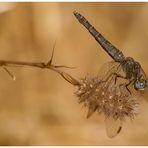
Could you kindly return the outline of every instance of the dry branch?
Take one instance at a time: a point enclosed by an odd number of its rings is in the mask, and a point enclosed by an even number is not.
[[[9,75],[13,78],[15,77],[10,73],[6,67],[15,66],[24,66],[22,67],[26,66],[39,68],[44,69],[49,69],[56,72],[61,75],[64,79],[73,85],[79,85],[80,83],[75,79],[71,76],[65,72],[62,71],[58,68],[71,68],[73,67],[63,66],[64,65],[57,66],[52,64],[52,62],[53,54],[49,62],[46,63],[42,62],[28,62],[18,61],[14,61],[0,60],[0,66],[2,66]]]

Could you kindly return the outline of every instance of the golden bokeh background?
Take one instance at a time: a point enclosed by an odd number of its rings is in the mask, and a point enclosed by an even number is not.
[[[123,51],[125,55],[133,57],[140,62],[147,75],[148,73],[148,3],[76,3],[71,2],[67,3],[0,3],[0,59],[9,60],[35,62],[47,62],[50,58],[55,40],[56,40],[56,45],[53,64],[60,65],[64,65],[78,67],[75,69],[63,69],[77,79],[84,77],[88,74],[93,75],[97,74],[101,65],[111,59],[91,36],[82,25],[80,25],[74,16],[72,11],[77,10],[82,14],[109,40],[116,46]],[[141,102],[138,116],[133,121],[127,120],[124,124],[121,133],[113,139],[109,139],[106,134],[104,120],[104,115],[99,116],[96,112],[90,119],[86,119],[87,110],[79,104],[74,92],[77,90],[60,76],[53,71],[34,68],[16,67],[12,67],[8,69],[16,76],[16,81],[13,81],[5,71],[1,67],[0,76],[0,145],[77,145],[148,145],[148,104],[144,101]]]

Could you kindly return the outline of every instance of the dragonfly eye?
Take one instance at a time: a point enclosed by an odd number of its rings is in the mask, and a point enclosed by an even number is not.
[[[137,90],[144,90],[147,86],[147,81],[144,79],[138,79],[140,80],[136,80],[136,82],[134,84],[134,88]]]

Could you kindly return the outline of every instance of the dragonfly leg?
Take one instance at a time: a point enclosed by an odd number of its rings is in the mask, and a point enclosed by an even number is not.
[[[119,74],[115,73],[111,73],[106,79],[107,82],[109,78],[113,76],[115,76],[115,85],[117,81],[117,78],[127,79],[127,78]]]
[[[119,87],[124,86],[125,86],[127,90],[130,94],[131,96],[131,92],[129,88],[128,87],[134,80],[134,79],[130,81],[128,82],[130,83],[124,84],[120,84]]]
[[[124,76],[120,75],[116,73],[113,73],[114,76],[115,74],[115,85],[117,81],[117,78],[128,79]]]
[[[128,87],[128,84],[120,84],[119,86],[120,90],[123,85],[131,95],[131,92]]]
[[[121,78],[127,80],[127,77],[121,75],[116,73],[113,73],[109,75],[107,79],[108,82],[108,80],[111,76],[115,76],[115,85],[117,81],[117,78]],[[126,87],[127,91],[131,94],[131,92],[128,87],[133,81],[132,79],[130,82],[126,84],[127,83],[123,84],[119,84],[119,88],[121,89],[121,85],[122,86]]]
[[[126,84],[126,88],[130,93],[131,95],[131,93],[128,87],[133,81],[135,81],[133,78],[131,81],[130,80],[128,84]]]
[[[119,88],[122,86],[125,86],[128,92],[131,94],[131,92],[129,88],[127,87],[135,80],[130,80],[129,83],[125,84],[121,84],[120,83]],[[117,78],[127,79],[127,77],[125,77],[116,73],[112,73],[115,75],[115,85],[117,81]]]

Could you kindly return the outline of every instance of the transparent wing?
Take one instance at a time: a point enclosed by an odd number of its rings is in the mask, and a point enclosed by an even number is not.
[[[107,135],[109,138],[112,138],[118,135],[120,132],[122,128],[122,123],[120,119],[114,120],[114,119],[110,117],[105,119],[105,123]]]
[[[116,73],[124,76],[125,74],[123,71],[120,63],[113,61],[109,61],[111,62],[108,62],[104,64],[103,65],[100,70],[99,69],[98,76],[103,80],[104,80],[110,76],[112,75],[110,74]]]
[[[105,63],[101,68],[98,74],[98,76],[101,80],[105,82],[105,86],[106,85],[111,87],[115,85],[126,84],[128,83],[126,79],[122,78],[123,77],[125,77],[125,74],[120,63],[114,61],[110,61],[112,62]],[[121,77],[117,77],[120,76],[121,76]]]
[[[148,102],[148,88],[144,89],[146,90],[140,92],[140,96],[143,97],[141,98]]]
[[[115,85],[117,86],[124,85],[124,86],[129,83],[129,80],[128,80],[122,77],[125,77],[125,72],[124,72],[120,63],[113,61],[109,62],[108,62],[103,65],[98,74],[98,76],[102,79],[100,80],[105,81],[105,85],[109,86],[110,87],[114,86]],[[128,90],[129,88],[131,95],[132,93],[132,97],[136,97],[137,98],[141,95],[146,96],[144,97],[148,102],[148,89],[147,89],[144,91],[143,92],[135,90],[135,89],[132,83],[128,86]],[[146,79],[147,81],[147,78],[143,70],[143,79]]]
[[[101,70],[100,70],[98,75],[102,77],[100,78],[104,81],[105,81],[104,85],[107,85],[103,88],[116,88],[115,85],[126,84],[128,83],[127,80],[122,78],[118,77],[116,81],[115,78],[116,80],[116,75],[113,74],[115,74],[125,77],[125,75],[124,71],[123,71],[121,66],[120,63],[119,63],[112,61],[107,63],[106,63],[102,66]],[[122,123],[120,119],[116,119],[116,120],[111,117],[106,117],[105,121],[106,131],[109,138],[112,138],[119,134],[122,128]],[[126,90],[125,93],[127,92]],[[106,87],[107,86],[109,87]]]

